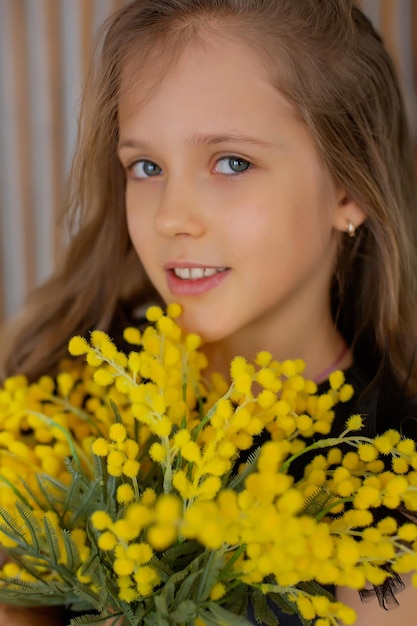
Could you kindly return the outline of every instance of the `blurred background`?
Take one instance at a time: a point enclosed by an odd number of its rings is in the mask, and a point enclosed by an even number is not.
[[[65,236],[59,220],[64,185],[74,144],[80,93],[97,30],[109,15],[123,4],[125,0],[0,0],[0,323],[14,315],[23,305],[27,293],[48,276],[65,245]],[[382,34],[398,69],[412,125],[417,155],[417,0],[361,0],[356,3],[365,11]]]

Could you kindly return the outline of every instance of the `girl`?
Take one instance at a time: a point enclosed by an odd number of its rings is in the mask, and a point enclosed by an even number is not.
[[[393,68],[380,39],[364,15],[346,0],[133,0],[110,20],[95,76],[89,79],[83,102],[78,149],[73,166],[68,207],[76,231],[64,262],[51,280],[34,294],[20,323],[3,339],[3,375],[24,371],[31,379],[55,370],[70,337],[98,327],[115,336],[137,310],[153,301],[178,302],[183,306],[182,326],[203,336],[211,369],[226,372],[231,358],[238,353],[251,359],[258,350],[268,349],[279,359],[302,357],[307,364],[306,375],[322,383],[333,369],[343,368],[356,391],[356,409],[368,414],[368,428],[373,434],[387,427],[406,428],[406,399],[417,392],[417,370],[411,366],[416,337],[416,224],[411,153],[404,109]],[[408,584],[395,612],[383,611],[375,598],[363,604],[356,592],[339,590],[339,597],[357,609],[359,625],[410,623],[415,593]],[[44,623],[42,618],[22,613],[7,621],[15,625]],[[396,586],[393,582],[378,592],[382,604],[391,598]],[[296,618],[280,616],[280,624],[300,624]],[[346,416],[339,414],[334,428],[339,428]]]

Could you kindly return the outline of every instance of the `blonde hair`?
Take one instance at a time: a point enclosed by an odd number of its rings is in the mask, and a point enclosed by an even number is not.
[[[392,63],[379,36],[365,16],[349,0],[167,0],[134,0],[125,6],[106,23],[100,57],[86,85],[81,112],[78,145],[70,177],[67,213],[76,229],[64,260],[52,278],[31,296],[24,315],[4,341],[3,375],[21,371],[33,378],[53,369],[66,351],[67,340],[75,333],[85,334],[92,326],[110,330],[121,302],[140,304],[157,297],[131,247],[124,217],[124,172],[117,158],[118,128],[118,103],[122,71],[130,65],[132,80],[140,79],[140,68],[157,59],[159,73],[168,71],[188,44],[210,27],[230,36],[245,38],[259,51],[268,67],[273,84],[284,93],[311,132],[320,155],[345,193],[365,211],[367,218],[354,239],[342,238],[332,289],[335,319],[349,344],[366,335],[380,355],[388,347],[393,369],[398,379],[405,379],[417,335],[414,309],[417,301],[416,208],[410,140],[403,103]],[[409,389],[417,390],[414,377],[409,378]]]

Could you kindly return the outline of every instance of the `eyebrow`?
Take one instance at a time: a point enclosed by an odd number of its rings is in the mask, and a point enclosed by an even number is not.
[[[258,137],[241,134],[199,134],[199,133],[192,136],[188,143],[192,145],[214,145],[224,143],[236,143],[259,146],[271,148],[277,145],[272,142]],[[128,138],[120,140],[118,148],[119,150],[126,147],[133,148],[148,149],[148,143]]]
[[[230,142],[235,143],[239,143],[253,145],[258,145],[266,147],[271,147],[275,144],[271,142],[255,136],[251,136],[243,134],[196,134],[192,136],[191,143],[198,145],[211,145]]]

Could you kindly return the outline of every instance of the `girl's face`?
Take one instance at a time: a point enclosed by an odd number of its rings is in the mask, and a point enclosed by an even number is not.
[[[182,323],[187,330],[198,332],[208,342],[220,342],[235,336],[243,354],[245,346],[263,349],[275,342],[287,343],[291,335],[302,338],[322,324],[330,324],[328,294],[336,248],[336,228],[345,228],[341,214],[342,199],[329,174],[317,155],[312,139],[288,102],[272,85],[260,57],[246,44],[212,35],[203,44],[188,47],[173,70],[145,100],[142,88],[129,85],[120,103],[120,158],[127,172],[126,204],[128,227],[133,244],[151,281],[166,303],[177,302],[183,306]]]

